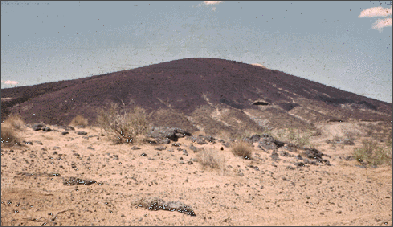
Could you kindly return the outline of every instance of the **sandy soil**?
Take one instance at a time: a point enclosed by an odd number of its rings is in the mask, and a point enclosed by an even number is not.
[[[333,147],[323,142],[330,137],[324,134],[314,140],[318,150],[329,156],[324,156],[332,165],[312,165],[297,168],[295,156],[301,151],[287,151],[290,156],[279,156],[280,160],[274,162],[270,156],[273,151],[261,151],[254,143],[253,160],[245,160],[233,155],[231,151],[220,143],[199,145],[183,138],[177,142],[181,146],[163,145],[168,148],[162,151],[156,150],[160,145],[135,145],[142,149],[134,150],[128,144],[115,145],[99,132],[99,128],[76,128],[67,135],[60,135],[64,129],[49,126],[57,131],[35,131],[27,127],[21,134],[22,138],[33,143],[19,147],[1,148],[1,225],[392,225],[392,170],[390,166],[381,166],[377,168],[363,168],[354,160],[347,161],[343,158],[351,154],[353,148],[361,146],[361,138],[355,141],[355,146]],[[179,201],[191,207],[197,216],[173,211],[160,210],[154,211],[138,207],[138,201],[151,197],[157,197],[165,201]],[[192,144],[198,148],[212,149],[223,161],[224,169],[203,168],[196,160],[199,152],[194,152],[188,147]],[[89,185],[68,185],[63,183],[72,177],[76,177],[87,182],[97,181]],[[327,128],[335,135],[339,123],[320,126]],[[78,135],[75,131],[86,131],[88,135]],[[182,150],[187,150],[188,156]]]

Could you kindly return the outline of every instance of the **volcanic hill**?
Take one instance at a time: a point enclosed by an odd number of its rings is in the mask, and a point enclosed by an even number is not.
[[[27,123],[44,122],[48,124],[67,125],[77,115],[82,115],[94,125],[97,115],[97,109],[112,102],[129,107],[142,106],[146,111],[153,126],[168,126],[179,127],[192,131],[203,129],[208,133],[215,134],[223,130],[231,132],[246,130],[259,130],[263,128],[290,127],[300,127],[313,125],[313,123],[335,121],[392,121],[392,106],[388,103],[358,95],[282,72],[244,63],[214,58],[186,58],[128,70],[66,81],[52,82],[29,86],[1,89],[1,114],[2,121],[11,113],[19,113]]]

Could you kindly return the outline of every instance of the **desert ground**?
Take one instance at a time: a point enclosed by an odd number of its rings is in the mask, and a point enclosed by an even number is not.
[[[34,131],[28,123],[16,132],[23,142],[21,146],[1,147],[1,225],[140,225],[316,225],[392,225],[392,164],[377,165],[363,165],[352,157],[354,148],[362,148],[362,140],[374,133],[363,133],[360,123],[340,122],[315,124],[322,132],[311,137],[311,142],[330,164],[322,163],[299,165],[298,155],[305,157],[302,149],[292,149],[284,146],[275,151],[259,149],[254,142],[251,149],[253,155],[248,159],[233,155],[232,148],[234,142],[224,138],[218,138],[206,144],[197,144],[194,138],[203,136],[204,132],[200,131],[170,144],[115,144],[97,127],[76,127],[72,130],[54,125],[48,125],[53,131]],[[336,144],[327,144],[325,140],[344,135],[344,131],[350,128],[361,133],[353,140],[354,145]],[[157,209],[149,209],[150,202],[157,201],[186,205],[189,210],[184,211]],[[203,157],[210,157],[219,164],[212,166],[202,164]],[[78,135],[78,131],[84,131],[86,135]],[[66,129],[70,134],[61,135]],[[273,152],[277,152],[279,156],[274,158]],[[377,121],[363,124],[378,124]]]

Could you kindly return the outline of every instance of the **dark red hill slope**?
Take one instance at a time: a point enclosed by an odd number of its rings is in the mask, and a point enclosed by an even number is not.
[[[78,114],[82,114],[91,121],[95,122],[96,116],[95,107],[100,107],[109,102],[124,103],[128,105],[138,105],[143,107],[149,112],[170,108],[186,116],[191,116],[198,107],[205,106],[227,108],[241,112],[250,109],[261,111],[261,104],[269,108],[262,111],[277,111],[292,118],[288,111],[296,112],[298,119],[304,119],[303,113],[310,115],[310,122],[337,118],[348,119],[391,120],[392,109],[391,104],[351,93],[275,70],[271,70],[243,63],[221,59],[209,58],[187,58],[123,71],[72,80],[47,83],[37,85],[11,88],[1,90],[2,98],[13,98],[8,102],[2,101],[2,120],[9,112],[20,112],[27,122],[38,122],[42,121],[51,124],[67,124]]]

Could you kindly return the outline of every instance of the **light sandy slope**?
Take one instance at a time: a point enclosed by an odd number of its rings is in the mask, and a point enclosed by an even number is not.
[[[202,145],[194,144],[198,148],[213,149],[225,162],[225,169],[205,169],[195,160],[199,152],[195,153],[188,147],[192,142],[185,139],[179,140],[180,148],[188,150],[188,156],[170,145],[165,145],[168,150],[161,151],[155,150],[156,146],[147,144],[138,146],[140,150],[132,150],[130,145],[114,145],[103,136],[98,137],[101,131],[97,128],[75,129],[87,131],[90,138],[71,132],[67,135],[59,135],[64,130],[45,132],[26,128],[22,136],[28,141],[33,141],[33,145],[27,145],[21,148],[1,148],[1,225],[176,225],[386,225],[392,225],[392,178],[391,167],[367,168],[359,168],[356,161],[347,161],[339,158],[350,154],[354,146],[337,147],[333,148],[322,141],[328,137],[316,139],[319,150],[331,156],[329,159],[333,166],[322,165],[306,167],[295,167],[293,157],[280,156],[280,160],[274,163],[270,156],[271,152],[263,152],[254,145],[253,160],[244,160],[233,155],[230,150],[219,143]],[[132,202],[145,197],[158,197],[166,201],[180,201],[192,207],[196,215],[195,217],[180,213],[161,210],[151,211],[135,207]],[[63,180],[73,176],[86,180],[96,180],[97,184],[73,186],[63,185]],[[331,131],[338,127],[333,124],[324,127]],[[360,147],[360,143],[357,139],[355,147]],[[296,156],[298,152],[288,152]],[[56,172],[61,176],[52,176]]]

